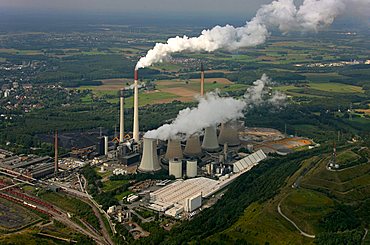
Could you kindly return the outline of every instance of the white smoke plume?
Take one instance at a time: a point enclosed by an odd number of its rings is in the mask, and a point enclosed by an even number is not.
[[[277,107],[284,104],[286,100],[286,95],[283,93],[279,91],[275,91],[271,92],[267,89],[266,88],[267,85],[272,85],[273,83],[271,79],[265,74],[263,74],[261,78],[253,82],[253,86],[249,87],[244,95],[244,99],[248,107],[250,107],[259,106],[263,104],[270,104]]]
[[[166,124],[155,130],[149,131],[143,136],[146,138],[152,138],[164,140],[174,138],[181,133],[189,136],[197,132],[199,132],[204,128],[213,125],[217,123],[226,122],[230,120],[243,117],[243,111],[246,105],[245,101],[227,97],[222,97],[216,92],[206,94],[205,98],[200,98],[198,106],[195,108],[187,108],[180,111],[176,119],[170,124]]]
[[[188,137],[193,134],[202,131],[204,128],[233,120],[235,120],[243,117],[243,111],[249,107],[256,106],[267,103],[278,106],[285,100],[285,95],[278,93],[274,93],[270,95],[266,89],[267,84],[271,83],[271,81],[265,74],[258,80],[254,82],[253,86],[248,88],[243,98],[239,99],[235,99],[230,97],[222,97],[216,92],[207,93],[204,97],[199,98],[199,105],[195,108],[188,108],[181,110],[174,121],[170,124],[166,124],[155,130],[149,131],[143,136],[146,138],[150,138],[164,140],[177,138],[179,134],[184,134]]]
[[[136,69],[147,67],[158,62],[162,62],[168,58],[171,54],[186,51],[195,52],[204,51],[211,52],[219,49],[234,50],[244,47],[253,47],[265,42],[269,35],[269,30],[275,27],[284,33],[292,31],[298,31],[307,32],[311,31],[316,32],[322,28],[330,25],[338,15],[345,11],[346,6],[353,5],[359,2],[370,2],[369,0],[304,0],[302,4],[298,7],[294,4],[294,0],[276,0],[271,3],[263,6],[258,10],[254,18],[241,27],[235,27],[230,25],[222,26],[216,26],[209,30],[203,30],[200,36],[196,37],[179,36],[168,39],[166,43],[157,43],[153,49],[149,50],[145,57],[141,58],[136,65]]]

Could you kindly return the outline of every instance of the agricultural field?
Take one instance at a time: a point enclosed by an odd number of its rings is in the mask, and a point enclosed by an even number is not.
[[[154,82],[155,86],[155,90],[147,91],[141,91],[139,95],[139,106],[143,106],[153,104],[169,103],[175,100],[183,102],[187,102],[194,101],[196,96],[199,95],[200,85],[199,79],[189,79],[185,80],[158,80]],[[105,98],[110,103],[118,103],[118,91],[123,87],[128,88],[132,83],[132,81],[128,79],[108,79],[100,81],[103,83],[97,86],[82,86],[78,88],[81,90],[91,90],[93,94],[99,98]],[[234,91],[245,90],[248,86],[241,84],[236,84],[225,78],[205,78],[205,92],[213,91],[217,89],[223,92],[230,92]],[[133,104],[133,96],[125,98],[125,108],[132,108]],[[92,97],[88,95],[82,99],[82,103],[92,103]]]
[[[362,88],[363,87],[351,85],[339,83],[327,82],[309,82],[306,86],[302,87],[298,87],[293,85],[289,85],[279,86],[273,87],[273,89],[285,92],[286,94],[297,97],[323,98],[325,94],[319,95],[311,90],[317,90],[326,93],[326,95],[331,95],[331,93],[336,94],[334,93],[355,94],[363,94],[364,92]]]

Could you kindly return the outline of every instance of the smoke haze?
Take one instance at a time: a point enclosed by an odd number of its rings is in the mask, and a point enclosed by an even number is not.
[[[220,97],[219,93],[215,92],[207,93],[204,97],[200,97],[198,106],[195,108],[188,108],[181,110],[175,120],[170,124],[166,124],[155,130],[149,131],[144,135],[144,138],[150,138],[164,140],[176,138],[180,134],[184,134],[188,137],[195,133],[200,132],[207,127],[212,126],[241,118],[244,116],[243,112],[244,110],[254,106],[258,106],[267,103],[277,106],[282,105],[285,100],[285,95],[278,93],[269,94],[266,90],[266,85],[272,82],[271,81],[264,73],[260,80],[255,81],[251,87],[247,89],[246,93],[242,99],[236,99],[229,97]]]
[[[336,17],[345,11],[345,8],[352,4],[366,3],[369,4],[369,0],[304,0],[302,4],[298,7],[295,5],[293,0],[276,0],[269,4],[263,5],[257,12],[254,18],[241,27],[235,27],[230,25],[222,26],[216,26],[209,30],[203,30],[199,37],[176,37],[168,39],[166,43],[157,43],[153,49],[149,50],[146,56],[141,58],[136,65],[136,69],[148,67],[155,63],[162,62],[166,60],[171,54],[186,51],[195,52],[204,51],[211,52],[219,49],[234,50],[244,47],[253,47],[264,43],[268,37],[270,28],[278,28],[281,32],[286,33],[293,31],[312,32],[316,32],[322,28],[331,25]]]

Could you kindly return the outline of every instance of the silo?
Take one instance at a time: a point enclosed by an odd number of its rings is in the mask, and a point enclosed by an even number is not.
[[[169,175],[172,175],[176,177],[174,178],[182,178],[182,161],[177,159],[171,159],[169,162]]]
[[[157,144],[156,139],[144,138],[143,141],[144,142],[143,147],[143,153],[140,165],[139,166],[138,170],[144,172],[150,172],[157,171],[161,169],[158,158],[157,151]]]
[[[235,123],[232,122],[222,123],[220,133],[218,138],[218,142],[220,145],[224,145],[226,142],[228,146],[236,146],[240,145],[240,143],[237,126]]]
[[[179,139],[169,139],[168,141],[166,154],[165,155],[165,160],[168,161],[169,161],[176,158],[178,159],[182,159],[183,158],[183,154],[181,146],[181,143]]]
[[[210,126],[206,128],[205,127],[205,132],[202,145],[202,148],[207,151],[211,152],[215,152],[219,150],[219,143],[218,143],[216,127],[214,126]]]
[[[195,160],[188,160],[186,166],[186,175],[187,177],[192,178],[197,176],[197,161]]]
[[[193,135],[189,137],[186,143],[185,149],[184,151],[184,155],[187,156],[193,157],[200,156],[202,155],[202,151],[200,143],[199,136],[197,135]]]

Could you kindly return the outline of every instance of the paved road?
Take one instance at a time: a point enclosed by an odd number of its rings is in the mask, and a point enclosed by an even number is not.
[[[365,233],[362,239],[362,240],[363,245],[366,238],[368,233],[368,229],[366,228],[365,228]]]
[[[315,235],[313,235],[306,233],[299,228],[294,222],[285,215],[283,213],[281,210],[280,206],[281,202],[278,204],[278,208],[277,208],[280,215],[292,224],[300,233],[302,235],[309,238],[315,238]]]

